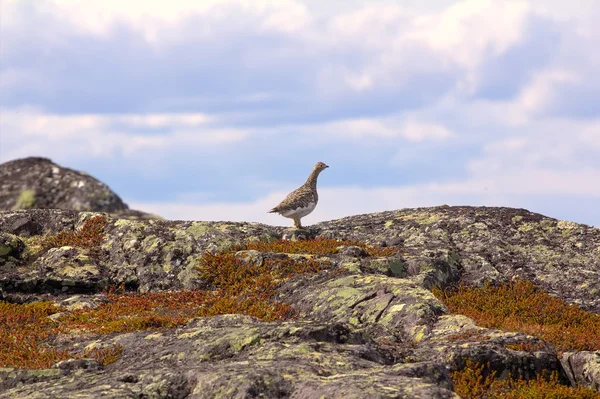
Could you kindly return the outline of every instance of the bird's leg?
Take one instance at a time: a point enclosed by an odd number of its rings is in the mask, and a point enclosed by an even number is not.
[[[297,217],[294,217],[293,220],[294,220],[294,224],[297,229],[302,229],[301,222],[301,218]]]

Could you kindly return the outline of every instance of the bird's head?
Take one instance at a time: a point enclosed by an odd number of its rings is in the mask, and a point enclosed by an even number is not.
[[[322,162],[319,162],[315,165],[314,169],[319,171],[319,172],[329,167],[329,166]]]

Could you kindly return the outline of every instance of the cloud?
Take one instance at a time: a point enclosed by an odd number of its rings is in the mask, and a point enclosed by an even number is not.
[[[409,34],[409,38],[422,42],[454,62],[469,69],[475,68],[481,64],[486,57],[495,56],[504,52],[522,40],[524,30],[527,24],[529,10],[528,3],[524,1],[496,2],[492,0],[466,0],[458,2],[437,14],[422,16],[416,19],[415,29]]]
[[[0,157],[5,160],[28,156],[33,153],[41,153],[59,160],[93,156],[93,157],[110,158],[117,154],[129,157],[144,158],[151,154],[155,155],[191,146],[200,152],[209,147],[211,151],[223,145],[229,145],[246,140],[250,134],[246,130],[211,126],[212,118],[202,113],[101,115],[97,114],[75,114],[71,115],[49,114],[30,108],[19,109],[3,109],[0,123],[3,145],[0,149]]]
[[[238,0],[196,2],[177,0],[172,2],[40,0],[36,4],[13,0],[5,5],[12,22],[3,28],[3,36],[11,39],[4,49],[5,66],[19,65],[19,71],[2,70],[9,82],[0,100],[5,106],[16,107],[34,104],[59,113],[88,112],[154,112],[188,112],[202,106],[203,112],[244,111],[256,112],[257,117],[274,121],[296,118],[315,121],[381,116],[426,106],[452,93],[460,95],[473,92],[482,82],[478,68],[484,60],[502,55],[521,42],[531,20],[531,9],[523,2],[498,2],[465,0],[439,12],[420,14],[398,5],[372,4],[342,12],[333,9],[318,18],[312,8],[300,1]],[[257,93],[269,93],[270,98],[284,98],[280,101],[262,98],[250,103],[241,100]]]
[[[294,33],[306,24],[308,17],[305,6],[293,0],[205,0],[201,1],[173,0],[168,2],[152,0],[148,1],[134,0],[125,2],[116,0],[88,1],[76,0],[43,0],[35,7],[21,0],[8,0],[5,5],[8,17],[8,29],[25,22],[28,13],[37,11],[47,16],[56,16],[56,22],[73,27],[80,34],[90,35],[102,38],[115,34],[122,26],[126,26],[139,34],[147,42],[153,44],[175,41],[188,35],[180,27],[196,17],[202,17],[206,21],[211,23],[193,30],[193,34],[210,39],[214,38],[216,28],[223,20],[244,15],[261,21],[258,29],[283,33]]]

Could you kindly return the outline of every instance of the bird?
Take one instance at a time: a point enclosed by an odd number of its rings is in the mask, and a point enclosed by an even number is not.
[[[282,202],[268,212],[271,213],[278,213],[283,216],[294,220],[294,226],[298,229],[302,229],[301,218],[311,213],[315,208],[318,202],[317,181],[319,174],[329,166],[322,162],[318,162],[315,166],[304,184],[287,195]]]

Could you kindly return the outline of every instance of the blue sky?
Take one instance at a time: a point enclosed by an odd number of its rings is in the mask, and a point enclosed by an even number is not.
[[[0,162],[32,155],[49,157],[61,165],[89,172],[115,190],[132,207],[175,219],[256,221],[287,226],[290,221],[266,212],[303,182],[316,161],[330,164],[319,180],[320,202],[316,210],[304,219],[305,224],[361,213],[431,205],[478,205],[522,207],[554,217],[600,226],[600,52],[600,5],[597,1],[443,0],[417,1],[356,0],[352,1],[298,0],[145,0],[2,0],[0,30]]]

